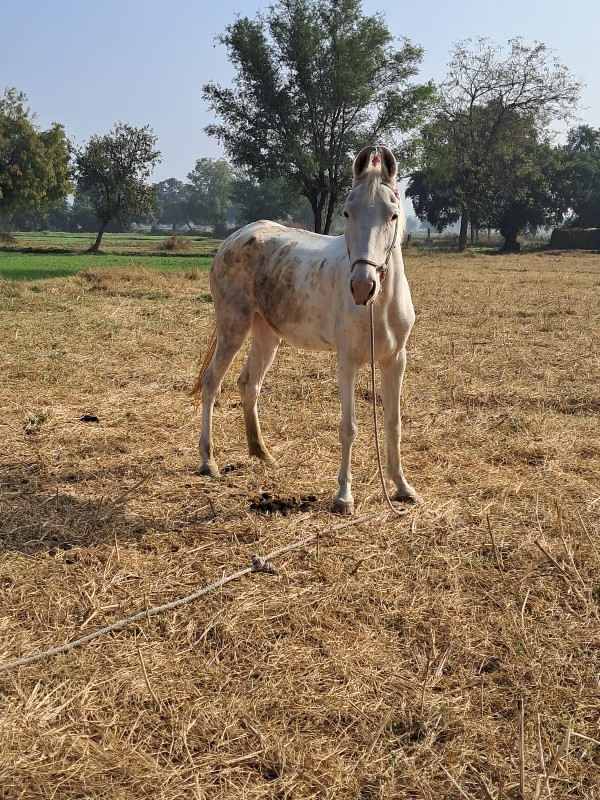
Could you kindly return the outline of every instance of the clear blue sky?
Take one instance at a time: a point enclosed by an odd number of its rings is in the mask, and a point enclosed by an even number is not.
[[[152,177],[156,182],[172,176],[184,180],[198,158],[223,156],[220,146],[202,132],[212,118],[201,96],[202,85],[211,80],[228,85],[234,76],[224,48],[214,40],[238,14],[254,17],[259,10],[267,11],[272,0],[99,0],[0,0],[0,93],[12,85],[26,94],[42,128],[55,121],[64,124],[67,136],[80,146],[92,135],[107,133],[117,121],[152,127],[164,158]],[[501,45],[514,36],[522,36],[527,44],[543,41],[567,67],[587,84],[582,96],[581,121],[600,128],[600,0],[502,0],[498,2],[431,0],[427,3],[405,3],[400,0],[363,0],[364,13],[381,13],[394,37],[404,36],[425,49],[420,79],[440,81],[445,75],[450,49],[460,39],[484,36]]]

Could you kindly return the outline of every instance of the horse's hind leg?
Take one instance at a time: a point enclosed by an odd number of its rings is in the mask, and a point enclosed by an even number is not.
[[[252,343],[246,363],[238,379],[238,385],[241,396],[249,451],[251,455],[272,464],[274,460],[265,447],[260,427],[257,409],[257,403],[264,377],[272,363],[281,339],[267,324],[259,314],[255,314],[252,323]]]
[[[200,454],[202,461],[197,473],[215,478],[220,477],[219,469],[214,459],[212,433],[212,420],[214,404],[224,376],[242,345],[250,328],[250,320],[245,324],[235,325],[228,328],[226,333],[222,330],[218,333],[215,351],[209,366],[203,378],[202,387],[202,426],[199,444]]]

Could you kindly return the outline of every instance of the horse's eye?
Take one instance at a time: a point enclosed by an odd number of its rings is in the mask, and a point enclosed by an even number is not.
[[[349,216],[348,212],[344,210],[343,214],[346,219],[350,218],[349,217]]]
[[[398,219],[398,215],[397,213],[393,213],[391,218],[393,222],[394,221]]]

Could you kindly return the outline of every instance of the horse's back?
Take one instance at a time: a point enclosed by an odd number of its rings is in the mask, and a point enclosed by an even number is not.
[[[213,262],[212,271],[219,271],[232,260],[239,265],[255,269],[263,264],[270,267],[274,261],[285,262],[284,256],[293,251],[301,262],[310,262],[312,258],[323,252],[332,250],[332,243],[341,238],[321,235],[302,229],[288,227],[272,221],[260,220],[246,225],[228,237],[220,246]]]
[[[246,317],[258,312],[272,328],[285,338],[300,345],[328,349],[333,345],[328,331],[317,332],[316,328],[331,327],[325,320],[331,310],[331,299],[345,255],[342,237],[325,236],[267,221],[259,221],[248,225],[231,235],[220,247],[211,265],[211,288],[217,313],[231,314],[236,312]]]

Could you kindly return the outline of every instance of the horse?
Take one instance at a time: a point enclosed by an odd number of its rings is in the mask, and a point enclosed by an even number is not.
[[[406,345],[415,317],[409,286],[404,271],[401,242],[405,219],[396,184],[397,162],[392,152],[384,146],[367,146],[360,151],[353,162],[353,185],[344,205],[345,233],[339,236],[321,235],[262,220],[245,226],[226,239],[219,248],[209,271],[216,323],[216,342],[210,362],[203,367],[191,394],[202,395],[202,419],[199,446],[201,461],[198,474],[217,478],[221,476],[213,452],[212,429],[213,408],[223,378],[249,333],[252,337],[249,354],[238,380],[250,455],[270,464],[276,463],[264,444],[256,406],[264,378],[282,339],[301,349],[336,351],[337,356],[341,418],[338,431],[341,445],[341,465],[338,477],[339,490],[332,500],[332,511],[349,516],[355,511],[352,493],[351,453],[357,430],[354,397],[357,370],[371,358],[370,313],[374,324],[374,354],[380,369],[386,443],[386,473],[395,485],[394,501],[420,502],[420,497],[403,475],[400,453],[401,426],[400,397],[406,362]]]

